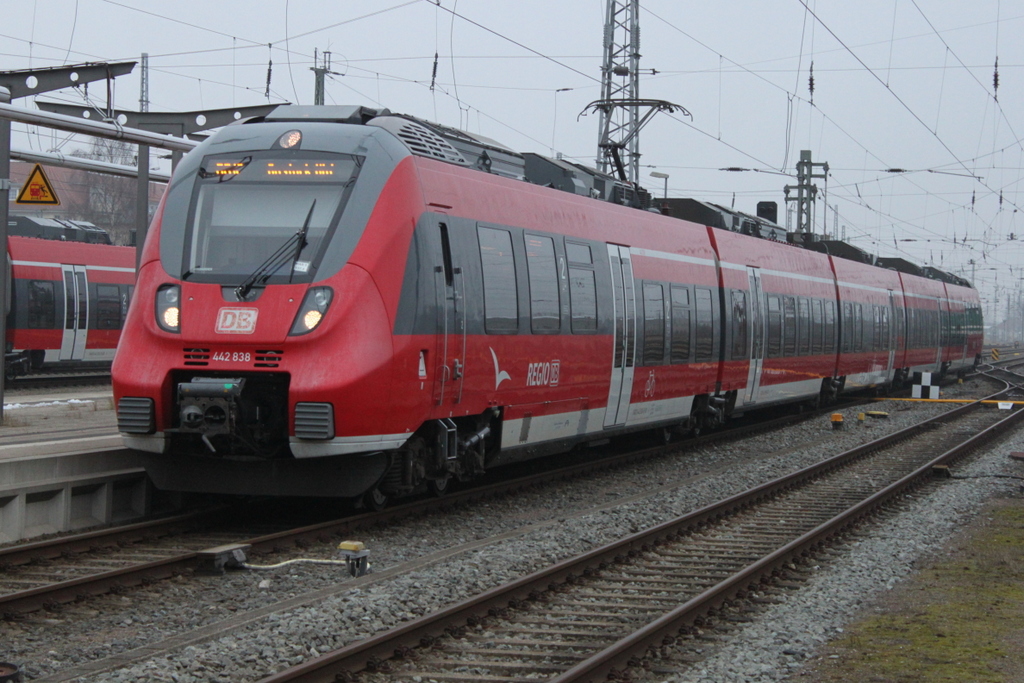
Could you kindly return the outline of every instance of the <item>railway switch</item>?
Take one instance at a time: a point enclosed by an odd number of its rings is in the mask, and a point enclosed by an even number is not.
[[[247,559],[246,553],[252,546],[248,544],[228,544],[207,549],[197,552],[197,573],[208,575],[223,575],[226,568],[238,569],[243,568]]]

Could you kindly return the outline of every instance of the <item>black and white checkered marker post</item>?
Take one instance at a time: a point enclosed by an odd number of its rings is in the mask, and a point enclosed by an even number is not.
[[[938,399],[940,387],[932,385],[932,373],[926,372],[915,372],[913,377],[912,394],[912,398],[919,399]]]

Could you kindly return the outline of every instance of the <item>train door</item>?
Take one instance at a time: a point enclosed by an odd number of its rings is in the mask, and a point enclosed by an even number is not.
[[[749,351],[750,364],[747,381],[747,389],[744,395],[744,404],[756,403],[758,396],[764,356],[765,314],[765,301],[762,290],[760,273],[758,268],[747,266],[751,302],[750,313],[748,317]]]
[[[438,326],[435,373],[435,399],[438,405],[460,403],[463,383],[466,343],[465,282],[463,270],[455,264],[447,222],[439,222],[442,257],[442,265],[435,267],[435,288],[437,304],[437,322]]]
[[[88,288],[86,266],[62,265],[64,288],[64,328],[59,360],[82,360],[85,354],[88,329]]]
[[[625,424],[628,413],[634,373],[635,335],[635,296],[629,247],[609,244],[608,249],[611,273],[614,315],[614,338],[610,388],[604,422],[605,428]]]

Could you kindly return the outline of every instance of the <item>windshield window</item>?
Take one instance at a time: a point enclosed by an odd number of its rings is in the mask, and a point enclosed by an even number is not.
[[[337,223],[358,173],[359,159],[350,156],[316,152],[290,151],[249,153],[206,157],[198,174],[185,243],[183,280],[237,284],[262,267],[276,251],[305,227],[305,245],[292,250],[294,258],[285,259],[268,276],[267,283],[311,281],[323,249]]]

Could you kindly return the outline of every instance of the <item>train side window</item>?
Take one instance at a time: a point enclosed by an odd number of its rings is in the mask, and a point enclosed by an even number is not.
[[[96,299],[97,303],[96,318],[97,329],[119,329],[121,325],[121,304],[119,288],[115,285],[105,285],[97,284],[96,289]]]
[[[56,310],[55,283],[51,281],[30,280],[28,284],[28,327],[34,329],[53,329],[57,328]]]
[[[689,362],[691,342],[691,314],[689,288],[672,285],[671,290],[671,364],[684,364]]]
[[[810,317],[810,304],[807,298],[802,297],[797,300],[798,307],[799,329],[798,336],[799,342],[798,351],[798,355],[810,355],[810,340],[811,336]]]
[[[573,334],[597,332],[597,301],[595,273],[592,269],[569,267],[570,306],[571,312],[571,325]]]
[[[815,299],[811,301],[811,346],[810,353],[813,355],[819,355],[824,352],[823,337],[823,318],[822,314],[823,308],[823,301]]]
[[[665,338],[664,297],[664,288],[660,283],[643,283],[644,331],[643,365],[660,365],[664,363]]]
[[[714,315],[711,290],[698,287],[695,291],[696,325],[695,362],[704,362],[714,360]]]
[[[516,332],[518,328],[518,306],[516,272],[510,231],[479,227],[478,232],[479,237],[484,289],[485,329],[487,333],[503,333]]]
[[[733,290],[731,298],[732,304],[732,359],[741,360],[747,358],[747,308],[746,291]]]
[[[827,301],[824,310],[824,351],[827,353],[835,353],[836,347],[836,332],[835,309],[835,302]]]
[[[78,312],[77,329],[82,330],[87,329],[88,325],[88,293],[85,272],[76,272],[75,277],[78,289]]]
[[[783,300],[784,323],[783,328],[783,352],[785,356],[793,356],[796,352],[796,308],[794,298],[790,296],[785,296]]]
[[[781,304],[780,298],[776,296],[767,296],[768,310],[768,357],[780,357],[782,354],[782,327]]]
[[[553,240],[548,237],[526,234],[525,238],[531,305],[532,332],[557,332],[560,328],[560,310],[559,285]]]
[[[593,264],[591,250],[589,245],[567,241],[565,243],[567,259],[570,263],[589,264]]]
[[[881,319],[882,342],[881,342],[883,350],[888,350],[892,344],[891,340],[892,338],[890,325],[889,308],[887,307],[882,307],[880,311]]]
[[[841,352],[847,353],[853,350],[853,343],[854,335],[853,326],[854,322],[853,317],[853,307],[851,303],[847,302],[842,302],[841,337]]]
[[[134,286],[129,284],[126,288],[121,300],[122,306],[122,320],[126,319],[132,296],[133,298]]]
[[[65,329],[75,329],[75,285],[74,274],[69,271],[65,271],[64,275],[65,283]]]
[[[855,326],[855,351],[861,351],[865,350],[864,339],[865,332],[864,328],[863,304],[858,303],[854,305]]]
[[[899,347],[899,342],[906,343],[905,334],[905,322],[904,318],[906,310],[898,305],[894,312],[894,319],[896,342],[895,346]]]
[[[882,319],[882,306],[871,306],[874,310],[874,332],[873,339],[871,339],[871,346],[877,351],[881,351],[885,346],[883,340],[885,339],[884,335]]]

